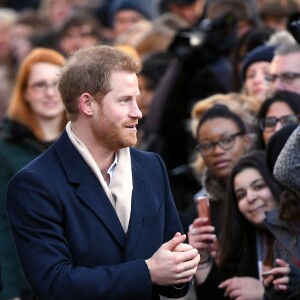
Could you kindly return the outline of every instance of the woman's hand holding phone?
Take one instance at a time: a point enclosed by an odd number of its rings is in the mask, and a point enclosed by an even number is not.
[[[208,219],[204,217],[200,217],[196,219],[195,219],[193,223],[189,226],[188,237],[188,241],[191,246],[197,249],[200,254],[202,262],[206,260],[211,256],[214,257],[216,254],[215,248],[216,236],[214,233],[215,229],[214,227],[210,225],[206,225],[208,220]]]

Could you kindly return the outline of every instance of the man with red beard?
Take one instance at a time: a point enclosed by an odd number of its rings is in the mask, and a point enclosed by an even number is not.
[[[70,121],[61,137],[49,150],[20,171],[10,182],[7,195],[7,210],[12,231],[22,266],[36,299],[58,300],[63,299],[87,299],[91,300],[108,299],[159,299],[160,295],[177,298],[186,295],[200,259],[198,252],[189,245],[184,243],[186,236],[181,234],[182,230],[171,192],[164,164],[159,156],[132,148],[137,140],[137,125],[142,116],[138,103],[139,92],[137,74],[141,68],[140,63],[120,50],[107,46],[96,46],[79,50],[71,56],[61,72],[58,86]]]

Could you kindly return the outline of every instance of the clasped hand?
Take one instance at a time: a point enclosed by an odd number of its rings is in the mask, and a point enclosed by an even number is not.
[[[150,259],[146,260],[150,272],[152,283],[159,285],[174,285],[186,283],[190,281],[195,274],[197,270],[197,266],[200,260],[200,256],[198,253],[198,251],[188,244],[183,244],[186,239],[186,235],[181,235],[180,233],[176,233],[173,238],[169,241],[163,244],[154,254]]]

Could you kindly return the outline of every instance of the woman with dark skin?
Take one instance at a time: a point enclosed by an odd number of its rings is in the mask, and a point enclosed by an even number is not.
[[[240,157],[245,154],[249,146],[250,140],[247,134],[246,127],[244,123],[238,115],[229,110],[226,105],[216,104],[205,112],[201,117],[195,132],[198,144],[196,148],[198,154],[203,160],[204,168],[201,172],[202,189],[195,195],[195,199],[199,195],[208,194],[211,202],[212,223],[215,228],[215,232],[218,237],[221,227],[220,218],[223,207],[223,203],[226,196],[226,183],[232,169]],[[189,224],[191,224],[196,217],[196,211],[193,206],[193,211],[189,217]],[[195,165],[195,172],[198,172],[198,170]]]
[[[219,235],[222,226],[221,217],[224,207],[224,201],[226,197],[226,193],[227,181],[232,169],[241,156],[245,154],[250,143],[245,124],[237,114],[230,111],[228,107],[220,104],[216,104],[204,112],[201,116],[195,131],[198,144],[196,148],[198,155],[202,158],[204,165],[204,170],[202,170],[202,189],[195,195],[195,199],[199,195],[208,194],[210,199],[211,220],[212,226],[205,226],[206,219],[197,219],[195,206],[189,216],[189,224],[193,223],[189,228],[189,232],[195,227],[200,228],[204,226],[207,230],[206,238],[215,242],[211,244],[211,255],[215,257],[215,249]],[[204,252],[199,249],[202,260],[205,262],[206,248]],[[203,297],[198,295],[198,299],[209,299],[203,295]]]

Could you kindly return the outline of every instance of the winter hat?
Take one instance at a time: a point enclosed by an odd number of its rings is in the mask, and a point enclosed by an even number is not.
[[[300,127],[298,126],[293,132],[288,139],[280,153],[277,159],[275,164],[273,173],[275,178],[282,184],[287,187],[300,192],[300,159],[299,155],[300,143],[300,133],[299,131]]]
[[[290,136],[298,126],[298,124],[291,124],[283,127],[279,130],[273,134],[267,146],[266,151],[266,159],[267,165],[271,173],[273,173],[273,170],[277,159],[279,155],[285,144]]]
[[[114,0],[111,5],[109,10],[110,22],[113,23],[113,20],[115,16],[119,11],[128,9],[136,11],[142,15],[147,19],[151,20],[154,16],[154,8],[151,1],[137,0]]]
[[[251,21],[256,25],[260,24],[260,20],[259,15],[258,8],[257,4],[255,0],[207,0],[206,5],[206,17],[212,19],[216,18],[227,13],[234,13],[238,20],[247,20]]]
[[[273,58],[274,54],[274,51],[276,47],[273,45],[262,45],[255,48],[248,53],[246,55],[242,62],[241,77],[242,82],[244,81],[246,76],[246,72],[250,65],[251,65],[256,62],[271,62]]]

